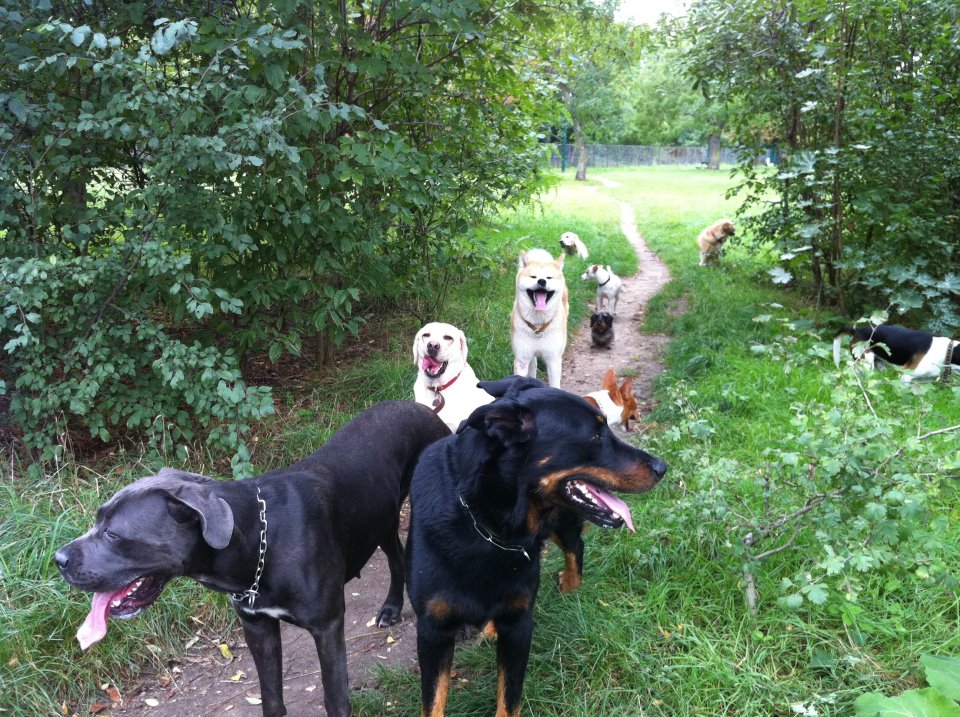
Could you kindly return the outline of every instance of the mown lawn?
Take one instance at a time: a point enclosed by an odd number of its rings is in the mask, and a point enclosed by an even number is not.
[[[669,474],[657,491],[629,499],[639,532],[588,530],[584,588],[570,595],[559,595],[553,576],[562,568],[558,550],[549,549],[536,615],[537,623],[522,713],[539,716],[738,715],[847,714],[855,697],[869,689],[894,693],[922,683],[917,663],[921,654],[959,652],[960,602],[951,583],[900,570],[865,572],[847,601],[831,592],[825,602],[786,607],[782,579],[794,576],[823,545],[815,535],[800,535],[795,549],[772,556],[756,568],[757,614],[746,609],[743,568],[717,515],[698,513],[696,496],[716,493],[714,467],[733,466],[742,473],[745,499],[773,452],[793,440],[798,412],[839,402],[838,375],[827,355],[829,314],[819,314],[799,295],[773,286],[765,274],[772,261],[766,249],[733,243],[718,269],[699,270],[695,236],[705,224],[736,209],[736,201],[724,198],[729,176],[700,169],[652,168],[602,173],[619,186],[573,182],[570,173],[538,203],[475,230],[498,259],[486,275],[470,278],[448,293],[432,318],[460,325],[470,338],[470,362],[482,377],[510,373],[508,322],[518,249],[539,246],[558,252],[558,235],[571,229],[620,274],[631,274],[636,263],[620,231],[616,199],[630,203],[647,242],[668,264],[674,280],[653,302],[643,330],[670,334],[666,371],[657,387],[658,406],[645,433],[632,439],[670,463]],[[107,466],[67,466],[36,484],[21,476],[2,482],[0,533],[0,706],[13,714],[49,714],[81,699],[94,684],[123,684],[144,658],[161,661],[202,625],[223,630],[231,618],[223,600],[187,582],[175,586],[139,620],[124,626],[125,637],[82,655],[72,637],[86,609],[58,578],[50,558],[57,546],[86,529],[97,505],[117,488],[164,461],[119,454]],[[420,321],[411,316],[369,316],[370,327],[380,327],[376,354],[342,364],[324,379],[277,392],[286,410],[258,429],[264,437],[256,456],[260,468],[274,467],[306,454],[359,409],[379,399],[409,397],[414,378],[409,345]],[[958,390],[938,385],[906,391],[889,375],[879,377],[878,418],[898,417],[906,435],[960,424]],[[489,715],[494,711],[496,684],[495,649],[486,644],[459,646],[448,715]],[[932,456],[943,456],[941,470],[924,477],[936,488],[927,517],[953,519],[941,537],[943,562],[956,574],[958,563],[957,436],[947,433],[924,444]],[[385,671],[381,689],[355,696],[358,715],[419,714],[419,677],[408,671]],[[568,275],[576,308],[592,295],[592,288]],[[191,470],[212,471],[211,464],[198,454]]]

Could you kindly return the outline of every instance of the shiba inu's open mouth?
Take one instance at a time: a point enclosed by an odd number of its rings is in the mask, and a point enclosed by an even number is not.
[[[423,358],[421,365],[423,372],[430,378],[436,378],[443,374],[447,366],[447,362],[441,362],[426,354]]]
[[[555,292],[541,289],[532,290],[528,289],[527,293],[534,306],[534,309],[538,311],[545,311],[549,302],[552,298]]]

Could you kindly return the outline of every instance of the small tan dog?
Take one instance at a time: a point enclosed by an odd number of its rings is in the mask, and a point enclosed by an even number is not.
[[[735,225],[730,219],[720,219],[703,230],[697,238],[697,243],[700,253],[700,266],[705,266],[709,263],[718,263],[721,249],[727,238],[735,235]]]
[[[549,386],[556,388],[561,388],[562,357],[567,343],[567,320],[569,312],[568,292],[563,273],[564,255],[560,255],[555,259],[543,248],[520,252],[518,272],[516,278],[516,293],[511,319],[511,340],[514,356],[514,374],[536,378],[538,356],[542,358],[546,366]]]
[[[467,342],[464,332],[452,325],[438,322],[430,322],[418,331],[413,344],[413,360],[419,371],[414,387],[414,397],[417,402],[432,408],[455,434],[460,423],[478,407],[494,401],[494,397],[478,387],[478,379],[473,369],[467,362]]]

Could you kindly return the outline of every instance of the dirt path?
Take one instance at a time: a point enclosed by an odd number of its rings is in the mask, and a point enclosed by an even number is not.
[[[218,636],[202,633],[177,662],[161,673],[146,677],[138,687],[124,696],[122,708],[112,704],[109,714],[130,717],[210,717],[223,714],[232,717],[261,717],[258,680],[253,662],[239,632],[231,636],[228,643],[232,660],[221,653]],[[641,415],[651,411],[653,378],[662,371],[662,352],[668,337],[640,334],[648,301],[671,279],[663,262],[649,250],[636,227],[632,208],[620,201],[622,231],[634,247],[640,260],[638,273],[625,279],[615,323],[615,339],[611,349],[592,349],[589,328],[586,324],[571,336],[563,366],[563,389],[582,395],[599,389],[602,375],[610,367],[620,376],[633,375]],[[377,685],[376,665],[413,668],[416,656],[416,635],[413,611],[406,602],[400,624],[383,630],[370,626],[385,596],[389,578],[385,557],[379,550],[363,570],[362,576],[345,587],[348,664],[351,685],[355,690]],[[289,717],[316,717],[324,715],[318,660],[313,641],[306,631],[284,624],[282,632],[284,657],[284,697]],[[408,518],[405,513],[401,528],[405,534]],[[604,257],[591,255],[590,261],[602,262]],[[606,186],[617,186],[608,180],[598,180]],[[581,281],[571,273],[567,282]]]

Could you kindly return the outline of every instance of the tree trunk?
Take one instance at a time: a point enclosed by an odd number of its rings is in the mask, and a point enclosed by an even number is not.
[[[719,170],[720,166],[721,152],[721,138],[719,134],[711,134],[709,137],[708,164],[708,168],[714,170]]]
[[[581,124],[578,119],[574,118],[573,125],[578,158],[575,179],[579,181],[585,181],[588,159],[588,150],[583,133]]]

